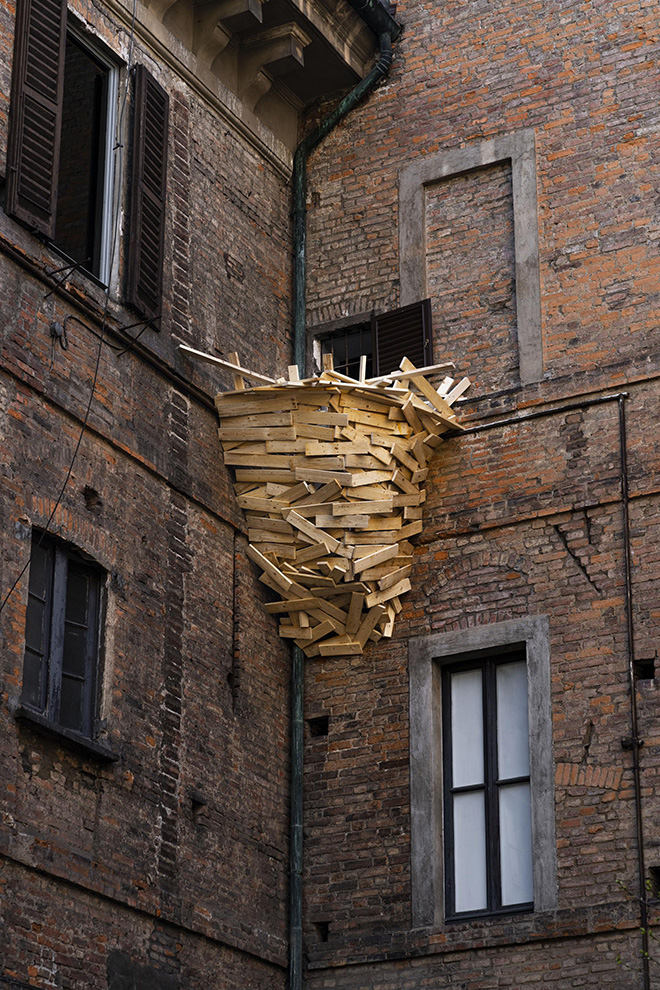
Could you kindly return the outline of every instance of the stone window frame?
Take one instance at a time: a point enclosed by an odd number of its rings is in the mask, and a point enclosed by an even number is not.
[[[447,919],[444,901],[443,813],[441,703],[441,673],[443,665],[456,662],[480,652],[524,648],[528,674],[528,696],[534,885],[534,913],[556,910],[557,904],[557,886],[549,633],[549,616],[542,615],[487,624],[463,630],[428,635],[411,639],[408,646],[410,690],[410,771],[412,928],[441,928]]]
[[[520,381],[523,385],[540,381],[543,376],[543,362],[536,175],[535,130],[529,127],[514,134],[476,142],[465,147],[446,150],[407,165],[399,171],[399,258],[401,306],[427,296],[425,196],[426,188],[447,179],[494,164],[510,161],[512,170],[516,300],[516,307]]]

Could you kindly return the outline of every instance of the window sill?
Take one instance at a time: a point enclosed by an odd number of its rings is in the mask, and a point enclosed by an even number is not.
[[[14,717],[19,723],[32,729],[36,732],[53,738],[72,747],[82,753],[104,762],[118,762],[120,755],[109,748],[70,729],[57,725],[41,714],[25,706],[20,705],[14,712]]]

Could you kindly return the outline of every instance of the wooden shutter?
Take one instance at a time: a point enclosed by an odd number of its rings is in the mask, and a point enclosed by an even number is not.
[[[382,314],[372,316],[372,341],[374,360],[374,375],[382,375],[397,370],[403,357],[408,357],[416,366],[421,367],[432,364],[432,323],[430,299],[425,300]]]
[[[19,0],[17,9],[9,132],[7,188],[7,212],[49,238],[54,237],[64,74],[64,60],[66,40],[66,0]]]
[[[130,222],[128,264],[127,301],[147,318],[157,318],[161,312],[162,278],[164,239],[169,97],[142,64],[136,67],[133,127]]]

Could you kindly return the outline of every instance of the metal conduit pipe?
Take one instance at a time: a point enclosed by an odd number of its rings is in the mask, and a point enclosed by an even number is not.
[[[348,0],[351,5],[379,37],[379,57],[373,68],[337,105],[299,145],[294,156],[293,185],[293,251],[294,257],[293,290],[294,325],[293,360],[304,378],[306,371],[306,227],[307,159],[310,153],[322,140],[388,73],[392,60],[392,42],[400,33],[400,28],[378,0]],[[302,649],[294,645],[292,649],[291,707],[290,869],[289,880],[289,990],[302,990],[302,880],[303,858],[303,750],[304,724],[303,720],[304,670]]]

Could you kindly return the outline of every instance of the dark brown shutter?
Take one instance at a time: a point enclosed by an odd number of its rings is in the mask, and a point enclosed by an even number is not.
[[[147,318],[157,318],[161,312],[162,278],[164,239],[169,97],[142,64],[136,67],[133,129],[130,225],[128,265],[127,301]]]
[[[398,369],[403,356],[408,357],[418,368],[432,364],[432,323],[430,299],[425,300],[382,314],[372,316],[372,341],[374,360],[374,375],[383,375]]]
[[[49,238],[54,236],[66,36],[66,0],[19,0],[17,10],[8,147],[7,212]]]

